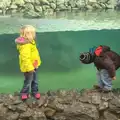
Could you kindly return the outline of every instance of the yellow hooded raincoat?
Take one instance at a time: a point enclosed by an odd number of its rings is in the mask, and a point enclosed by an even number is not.
[[[39,53],[37,49],[36,44],[34,40],[30,43],[31,42],[21,41],[18,39],[15,40],[15,41],[17,45],[17,48],[19,52],[19,63],[21,72],[29,72],[35,69],[36,68],[37,68],[41,65],[41,61]]]

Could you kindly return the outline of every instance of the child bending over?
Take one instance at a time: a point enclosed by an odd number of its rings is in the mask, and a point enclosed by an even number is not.
[[[116,78],[116,71],[120,66],[120,55],[119,55],[115,52],[111,50],[109,46],[99,45],[101,46],[91,48],[89,51],[90,52],[82,53],[80,56],[80,61],[85,64],[87,64],[94,63],[94,64],[97,69],[97,75],[98,81],[98,85],[94,85],[95,90],[96,89],[99,89],[101,92],[101,90],[105,92],[108,92],[112,90],[112,80],[115,80]]]

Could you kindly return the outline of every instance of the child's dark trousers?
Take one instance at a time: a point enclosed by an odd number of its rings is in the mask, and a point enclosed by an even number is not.
[[[29,90],[31,89],[31,92],[33,95],[37,93],[38,91],[38,83],[37,76],[36,75],[37,71],[35,68],[35,72],[30,72],[24,73],[24,76],[25,78],[23,87],[20,93],[23,94],[29,94]]]

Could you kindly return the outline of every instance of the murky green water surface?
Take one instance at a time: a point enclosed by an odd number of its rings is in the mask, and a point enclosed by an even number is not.
[[[76,88],[80,89],[85,88],[91,88],[93,84],[95,84],[97,80],[96,77],[96,70],[93,64],[89,65],[84,65],[80,64],[79,60],[79,56],[80,52],[88,51],[89,47],[96,45],[102,44],[111,46],[112,49],[119,53],[120,53],[120,45],[119,47],[120,39],[120,16],[119,12],[112,11],[102,12],[99,11],[95,12],[86,12],[88,13],[81,12],[65,13],[60,13],[51,17],[49,16],[45,17],[42,19],[27,19],[15,17],[9,18],[8,16],[4,17],[0,17],[0,92],[12,92],[20,90],[24,79],[22,73],[19,72],[18,57],[14,40],[18,36],[19,28],[22,24],[31,24],[37,27],[37,38],[38,48],[41,54],[42,64],[38,71],[39,87],[40,91],[55,90],[61,88],[67,89]],[[117,72],[117,79],[113,83],[114,87],[119,87],[120,79],[120,69]]]

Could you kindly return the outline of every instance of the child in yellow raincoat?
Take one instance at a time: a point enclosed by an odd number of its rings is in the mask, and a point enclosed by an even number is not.
[[[38,81],[36,77],[37,68],[41,65],[41,61],[39,53],[37,49],[35,40],[36,34],[35,28],[33,26],[29,25],[27,25],[23,26],[20,30],[20,37],[18,37],[15,41],[15,42],[17,45],[17,49],[19,53],[19,63],[21,72],[23,72],[25,78],[23,87],[20,93],[21,93],[21,98],[22,100],[26,100],[28,98],[29,94],[29,90],[31,87],[31,92],[34,98],[35,97],[37,99],[41,98],[40,97],[40,93],[38,93]]]

